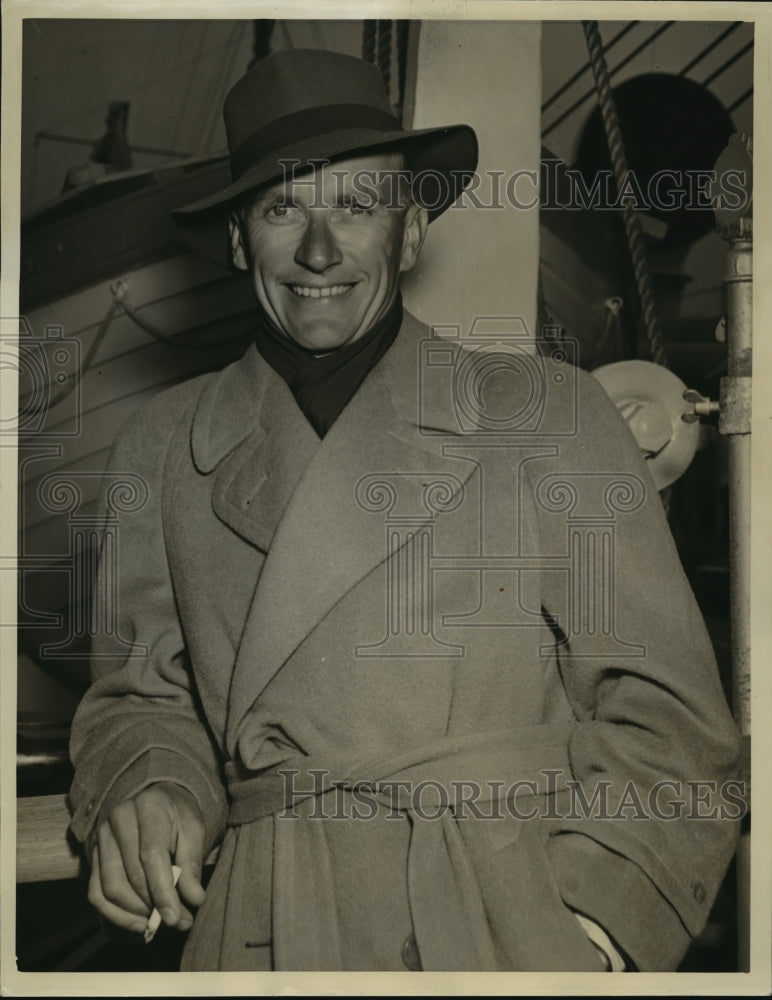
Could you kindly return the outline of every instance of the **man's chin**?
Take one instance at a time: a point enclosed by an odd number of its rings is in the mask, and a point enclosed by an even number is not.
[[[318,352],[329,352],[341,347],[355,339],[355,332],[336,325],[326,326],[319,328],[290,328],[287,332],[289,337],[297,344],[307,350]]]
[[[304,308],[299,315],[296,310],[288,311],[284,316],[280,316],[280,327],[286,336],[305,349],[313,351],[332,351],[356,339],[363,324],[349,313],[335,309],[319,310],[324,315],[310,315],[316,310]]]

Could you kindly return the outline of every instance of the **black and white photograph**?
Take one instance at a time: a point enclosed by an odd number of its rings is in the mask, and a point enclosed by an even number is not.
[[[769,111],[770,4],[382,4],[355,21],[350,6],[19,3],[3,4],[1,409],[2,517],[2,992],[12,995],[498,994],[767,994],[770,985],[769,632],[769,326]]]

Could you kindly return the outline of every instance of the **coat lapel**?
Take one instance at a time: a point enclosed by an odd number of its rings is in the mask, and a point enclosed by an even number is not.
[[[367,507],[366,487],[381,480],[416,490],[427,477],[442,477],[455,493],[472,472],[472,466],[444,456],[441,439],[423,434],[421,416],[433,430],[454,433],[449,407],[434,399],[419,400],[417,389],[420,342],[430,332],[408,315],[393,347],[370,374],[311,457],[278,524],[245,627],[231,685],[227,741],[229,754],[234,755],[243,720],[266,685],[315,627],[352,587],[386,559],[385,513]],[[424,524],[432,518],[432,512],[425,510]]]
[[[203,392],[195,417],[192,430],[192,449],[195,463],[200,472],[213,475],[212,508],[220,519],[248,541],[267,552],[271,545],[274,533],[300,477],[320,443],[318,436],[300,411],[286,384],[261,358],[256,348],[252,347],[241,360],[223,371]]]

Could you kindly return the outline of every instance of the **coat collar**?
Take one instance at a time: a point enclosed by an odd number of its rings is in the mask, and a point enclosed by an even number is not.
[[[251,345],[242,358],[228,366],[208,381],[197,406],[191,429],[191,442],[193,461],[198,471],[207,474],[213,471],[223,458],[249,435],[257,430],[267,387],[271,380],[270,370],[260,357],[255,345]]]
[[[267,434],[281,429],[288,420],[296,427],[301,423],[293,417],[300,412],[290,391],[284,382],[264,360],[253,343],[242,358],[218,373],[206,386],[200,398],[192,423],[191,440],[193,459],[197,469],[204,474],[211,473],[234,449],[249,437],[254,446]],[[433,432],[443,434],[458,433],[458,426],[449,406],[449,390],[422,378],[424,346],[432,339],[430,330],[406,311],[402,328],[391,348],[357,393],[357,398],[368,392],[373,382],[380,380],[392,404],[389,415],[398,414],[393,431],[421,428],[426,432],[426,448],[431,452],[437,451],[430,441]],[[340,415],[344,420],[350,405]],[[449,352],[457,349],[449,343]]]
[[[368,491],[381,482],[389,483],[414,507],[429,476],[455,495],[473,470],[470,464],[445,456],[443,446],[458,430],[450,401],[450,384],[424,385],[421,377],[423,353],[431,332],[407,313],[401,330],[390,350],[370,373],[323,440],[319,441],[284,383],[253,349],[206,387],[195,416],[192,435],[194,460],[199,471],[215,476],[212,495],[215,512],[245,538],[268,552],[244,630],[232,678],[227,739],[228,752],[235,756],[246,717],[262,690],[307,636],[344,595],[385,559],[385,513],[368,502]],[[435,513],[419,505],[419,521],[430,522]]]
[[[320,443],[319,438],[298,407],[288,387],[252,346],[241,360],[227,368],[209,384],[202,395],[194,419],[191,434],[192,455],[197,470],[212,477],[212,508],[222,521],[252,544],[265,551],[269,549],[277,526],[300,478]]]
[[[217,374],[205,387],[195,413],[191,431],[191,451],[196,469],[206,475],[213,475],[212,506],[217,516],[245,539],[267,553],[294,492],[318,448],[322,449],[324,462],[329,462],[330,443],[341,437],[347,442],[342,460],[353,467],[370,457],[372,440],[385,435],[429,456],[441,455],[438,435],[457,431],[448,405],[449,387],[444,392],[431,380],[421,379],[424,347],[431,331],[406,312],[401,330],[393,345],[321,442],[300,410],[284,380],[274,372],[253,344],[241,359]]]

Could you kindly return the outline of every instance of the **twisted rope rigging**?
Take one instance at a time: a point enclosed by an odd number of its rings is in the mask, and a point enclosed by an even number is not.
[[[383,80],[387,95],[391,94],[391,70],[392,48],[392,22],[389,20],[379,20],[378,25],[377,54],[377,61]]]
[[[634,50],[626,55],[614,68],[610,75],[616,75],[640,53],[652,45],[655,40],[670,29],[677,22],[669,21],[661,25],[643,42],[637,46]],[[592,96],[594,90],[590,89],[575,101],[557,118],[542,131],[543,139],[566,120]]]
[[[371,63],[375,61],[376,41],[376,35],[377,21],[368,19],[363,22],[362,59]]]
[[[617,188],[621,192],[629,175],[629,168],[599,30],[598,21],[583,21],[583,25],[608,146]],[[627,199],[624,207],[623,216],[624,229],[633,266],[636,284],[652,361],[663,366],[667,366],[667,356],[664,340],[656,310],[647,262],[645,244],[641,225],[635,210]]]
[[[407,68],[407,54],[409,35],[410,22],[407,20],[399,20],[397,23],[397,52],[398,74],[398,95],[397,104],[401,117],[404,106]]]
[[[362,59],[378,66],[387,95],[401,116],[404,99],[407,66],[407,51],[410,21],[406,20],[364,20],[362,34]],[[396,38],[396,100],[392,102],[392,64],[394,53],[393,39]]]

